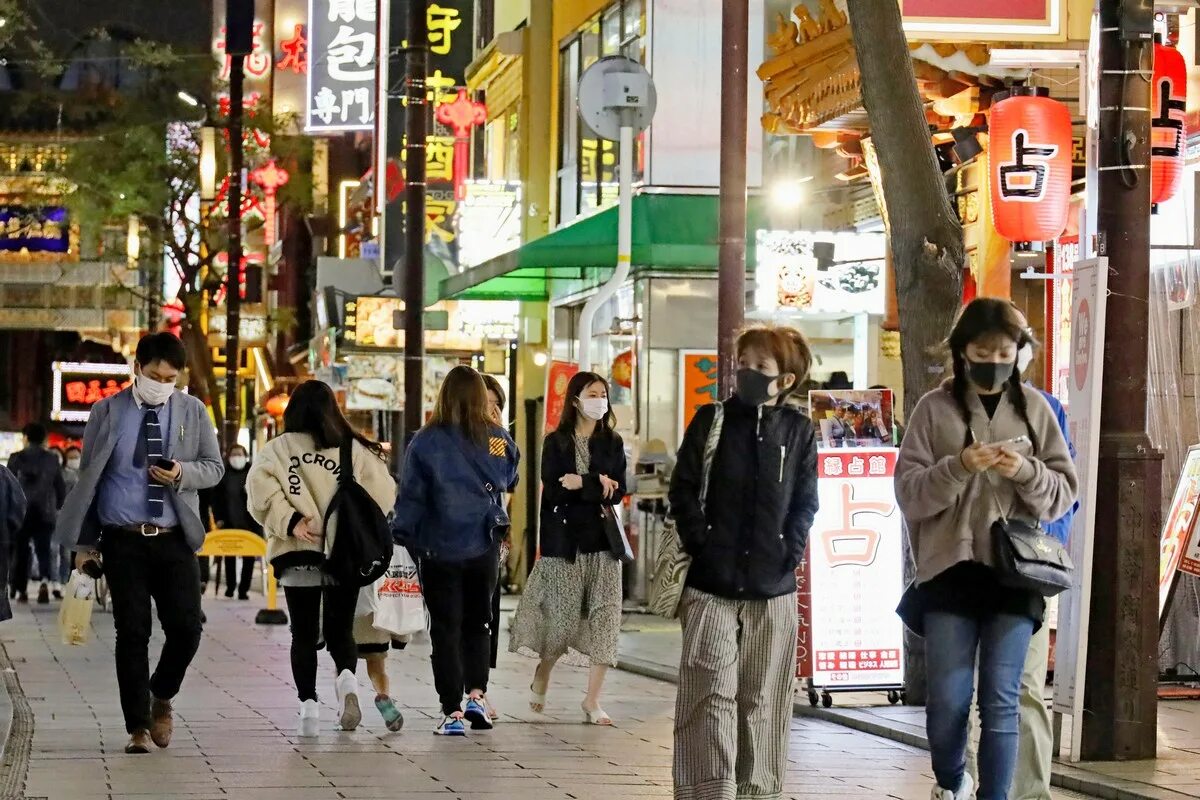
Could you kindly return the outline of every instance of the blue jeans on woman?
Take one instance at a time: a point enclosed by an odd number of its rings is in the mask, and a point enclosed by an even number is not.
[[[928,676],[927,731],[935,776],[939,787],[957,792],[964,777],[970,706],[974,691],[977,652],[981,734],[978,759],[979,777],[977,800],[1006,800],[1015,774],[1019,740],[1019,695],[1022,670],[1034,628],[1032,618],[1004,613],[980,618],[944,612],[928,612],[925,616],[925,644]]]

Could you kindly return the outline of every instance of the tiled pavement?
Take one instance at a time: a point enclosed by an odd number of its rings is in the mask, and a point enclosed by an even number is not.
[[[293,736],[295,705],[288,668],[286,629],[254,626],[254,605],[206,600],[209,622],[202,648],[177,705],[178,725],[171,749],[146,756],[126,756],[113,670],[111,616],[97,613],[93,642],[77,649],[59,644],[52,608],[17,609],[17,618],[0,627],[0,634],[36,719],[24,797],[81,800],[120,798],[227,798],[298,800],[399,797],[409,800],[448,800],[455,798],[546,800],[670,797],[670,751],[673,686],[621,671],[610,676],[606,706],[619,725],[611,730],[583,726],[577,709],[586,674],[581,669],[561,667],[550,696],[550,715],[536,716],[523,709],[532,662],[505,655],[491,693],[507,717],[495,732],[454,740],[431,736],[434,702],[426,645],[414,645],[390,659],[390,672],[409,725],[399,734],[387,734],[369,706],[365,728],[348,735],[334,730],[328,705],[319,741],[301,744]],[[927,798],[930,784],[927,754],[916,749],[814,719],[794,722],[787,796],[793,798]],[[324,697],[333,697],[327,660],[322,658]]]

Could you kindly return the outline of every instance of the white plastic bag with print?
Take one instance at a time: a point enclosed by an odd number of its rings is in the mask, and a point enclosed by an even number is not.
[[[407,637],[425,631],[427,627],[426,611],[416,563],[405,547],[397,545],[394,549],[391,563],[386,573],[376,585],[373,627],[391,634],[394,638]]]

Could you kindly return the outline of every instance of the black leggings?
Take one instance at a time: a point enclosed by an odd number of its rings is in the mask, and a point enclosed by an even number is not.
[[[291,623],[291,667],[300,701],[316,700],[317,651],[323,628],[325,645],[332,657],[338,674],[345,670],[356,671],[357,651],[353,635],[353,626],[359,587],[327,586],[323,587],[283,587]]]

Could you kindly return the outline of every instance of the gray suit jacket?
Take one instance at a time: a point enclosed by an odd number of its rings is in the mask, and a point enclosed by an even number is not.
[[[204,404],[191,396],[176,391],[169,400],[171,427],[166,438],[166,457],[181,463],[181,475],[177,486],[169,487],[168,496],[184,530],[187,543],[195,550],[200,550],[207,532],[199,511],[198,490],[210,488],[219,482],[224,472],[224,466],[213,425]],[[130,387],[117,394],[101,401],[93,407],[85,429],[82,459],[78,481],[67,497],[58,517],[55,536],[57,541],[69,549],[82,550],[94,548],[99,538],[100,525],[96,504],[96,494],[106,466],[114,450],[116,420],[135,403]]]

